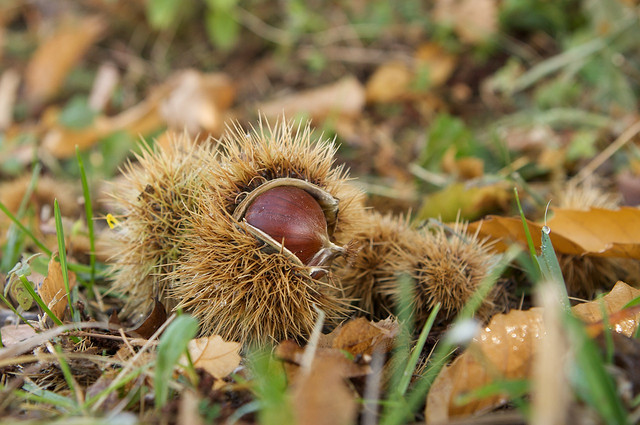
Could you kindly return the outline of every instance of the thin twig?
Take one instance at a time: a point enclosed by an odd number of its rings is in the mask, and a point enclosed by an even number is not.
[[[142,355],[153,345],[152,342],[156,340],[161,334],[177,316],[174,312],[151,337],[145,345],[141,347],[137,354],[133,357],[130,360],[111,383],[110,387],[115,388],[123,377],[130,372],[133,366]],[[92,406],[91,411],[94,412],[105,402],[108,397],[110,392],[108,391]]]
[[[640,131],[640,121],[637,121],[620,135],[618,138],[605,149],[580,171],[577,175],[572,178],[571,182],[576,184],[583,181],[605,162],[617,151],[634,138]]]

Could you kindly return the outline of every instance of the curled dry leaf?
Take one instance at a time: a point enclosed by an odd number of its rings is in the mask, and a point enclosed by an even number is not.
[[[156,300],[153,309],[147,318],[136,328],[128,331],[127,333],[137,337],[148,339],[158,330],[167,319],[166,311],[163,304]],[[114,318],[117,319],[117,314]]]
[[[38,48],[29,61],[25,74],[25,90],[27,101],[33,105],[39,105],[56,95],[68,74],[84,54],[100,37],[106,26],[102,19],[95,17],[86,17],[80,20],[68,20],[63,22],[53,35],[47,38]]]
[[[332,347],[339,350],[345,350],[354,356],[363,355],[372,355],[374,351],[379,350],[386,353],[392,349],[396,337],[399,331],[399,327],[397,321],[389,319],[377,322],[373,322],[361,317],[350,321],[340,328],[332,343]]]
[[[603,330],[604,325],[602,315],[603,307],[608,315],[608,321],[615,331],[628,337],[632,336],[635,330],[640,323],[640,313],[637,308],[622,309],[628,302],[640,296],[640,290],[632,287],[623,282],[619,281],[601,300],[580,304],[573,307],[572,310],[575,316],[590,324],[588,327],[589,332],[594,336]]]
[[[545,332],[541,308],[534,308],[526,311],[514,310],[506,314],[497,314],[491,321],[473,340],[468,349],[448,366],[443,369],[434,382],[428,395],[424,414],[428,423],[447,422],[449,418],[465,416],[500,406],[507,401],[507,395],[498,395],[476,400],[464,405],[459,405],[455,402],[461,395],[480,388],[498,379],[527,379],[531,377],[533,358],[539,345],[539,340]],[[606,311],[613,315],[627,303],[639,295],[639,291],[619,281],[609,295],[602,300]],[[602,319],[600,299],[571,308],[573,312],[583,320],[596,321]],[[634,332],[640,321],[640,314],[636,314],[633,319],[614,324],[614,330],[624,333]]]
[[[552,218],[547,221],[547,225],[551,230],[550,236],[556,252],[565,254],[640,259],[640,227],[636,225],[640,220],[640,209],[626,207],[615,210],[592,208],[588,211],[565,209],[554,209]],[[520,218],[492,216],[484,220],[470,224],[469,230],[474,231],[479,228],[479,236],[486,236],[499,241],[496,247],[505,250],[509,242],[514,242],[526,244],[526,239]],[[527,221],[534,241],[540,241],[543,224]]]
[[[347,76],[336,82],[323,86],[278,98],[258,105],[258,109],[268,118],[276,119],[284,115],[290,117],[302,114],[307,114],[315,120],[321,120],[329,116],[335,116],[340,118],[358,116],[362,112],[365,102],[365,90],[361,83],[353,76]]]
[[[65,310],[68,304],[66,290],[63,278],[61,265],[56,254],[51,257],[48,266],[48,272],[42,284],[38,289],[38,293],[43,301],[57,318],[62,319]],[[68,271],[70,291],[76,285],[76,276],[74,272]]]
[[[205,337],[191,340],[188,344],[188,350],[195,367],[204,369],[209,373],[216,378],[221,379],[229,375],[235,369],[239,366],[241,358],[239,352],[242,344],[235,342],[230,342],[224,341],[218,334],[213,336]]]

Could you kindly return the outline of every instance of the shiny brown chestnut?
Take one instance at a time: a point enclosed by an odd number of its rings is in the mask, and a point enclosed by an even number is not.
[[[308,193],[301,188],[286,186],[278,186],[258,195],[248,208],[244,217],[246,222],[266,233],[293,253],[304,265],[308,264],[315,254],[323,248],[323,241],[327,234],[327,222],[322,209],[316,200]]]
[[[335,224],[338,210],[338,201],[322,189],[306,181],[289,178],[281,178],[269,182],[254,190],[236,209],[234,216],[247,225],[247,230],[274,252],[281,252],[293,260],[309,267],[310,277],[319,278],[327,273],[327,268],[333,259],[344,252],[345,248],[336,245],[329,240]]]

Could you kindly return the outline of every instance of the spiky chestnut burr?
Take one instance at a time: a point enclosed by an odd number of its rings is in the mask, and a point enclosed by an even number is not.
[[[202,334],[215,334],[247,343],[303,337],[311,331],[317,318],[317,309],[323,310],[330,319],[341,316],[346,305],[340,285],[330,273],[329,266],[334,257],[345,251],[344,245],[351,241],[351,230],[361,215],[363,195],[348,184],[345,169],[333,166],[335,147],[332,142],[313,140],[309,125],[295,128],[289,123],[281,122],[272,127],[262,124],[248,134],[238,127],[231,130],[219,141],[220,166],[212,168],[208,174],[209,186],[216,188],[199,199],[197,211],[188,215],[192,231],[184,246],[184,256],[169,277],[173,282],[170,292],[171,297],[179,301],[178,307],[183,308],[199,319]]]
[[[415,282],[414,295],[411,305],[418,327],[423,326],[436,303],[442,304],[440,318],[445,321],[453,318],[466,304],[498,262],[499,256],[493,252],[487,242],[478,239],[477,234],[468,234],[464,223],[456,222],[450,232],[442,224],[416,231],[412,242],[413,250],[397,250],[399,257],[398,263],[402,268],[409,271]],[[477,313],[481,317],[486,318],[492,313],[495,306],[494,301],[498,295],[499,287],[494,287],[493,291],[486,297]],[[380,292],[396,300],[402,295],[397,279],[382,281]]]
[[[197,143],[186,135],[175,136],[169,148],[154,150],[146,145],[135,163],[127,162],[122,171],[123,176],[114,186],[111,195],[114,214],[120,223],[116,226],[108,251],[111,255],[112,287],[114,291],[127,295],[123,314],[128,315],[145,314],[152,305],[153,297],[166,301],[166,274],[173,270],[181,255],[183,242],[189,237],[188,223],[185,219],[185,211],[197,210],[197,199],[208,189],[202,176],[204,171],[216,165],[216,155],[213,147],[206,143]]]
[[[440,320],[447,320],[453,317],[465,304],[497,262],[497,258],[485,243],[477,239],[476,235],[466,235],[466,226],[459,223],[455,225],[452,234],[448,235],[444,227],[438,225],[432,229],[413,229],[405,218],[388,216],[372,213],[367,224],[357,235],[367,240],[354,264],[340,268],[337,272],[346,288],[350,288],[348,295],[361,300],[361,308],[380,318],[392,312],[396,314],[402,292],[398,278],[403,274],[407,274],[413,279],[414,285],[410,305],[418,326],[422,326],[435,305],[439,302],[441,306]],[[496,292],[485,299],[481,314],[491,311]]]
[[[380,286],[382,282],[393,280],[399,268],[393,266],[399,262],[399,250],[410,249],[409,245],[413,239],[415,231],[409,225],[408,218],[390,215],[383,215],[373,210],[365,215],[362,225],[354,235],[354,239],[360,241],[359,252],[350,263],[340,260],[336,269],[336,275],[343,283],[348,297],[356,301],[358,307],[375,319],[384,319],[396,312],[393,298],[382,294]]]

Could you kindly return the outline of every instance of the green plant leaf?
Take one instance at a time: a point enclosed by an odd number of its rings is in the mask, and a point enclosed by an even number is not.
[[[59,123],[69,128],[76,129],[81,129],[91,125],[97,113],[89,107],[87,98],[82,96],[76,96],[68,102],[62,111],[58,119]]]
[[[232,48],[237,42],[239,37],[240,27],[238,23],[233,15],[233,11],[228,9],[211,9],[207,11],[206,18],[206,28],[210,39],[215,46],[225,50]]]
[[[163,30],[167,29],[176,23],[181,6],[184,6],[183,1],[177,0],[147,0],[147,18],[152,28],[159,30]]]
[[[176,318],[174,322],[170,324],[160,338],[155,373],[155,378],[154,382],[156,407],[161,408],[166,403],[169,393],[169,384],[174,367],[180,358],[185,353],[189,341],[195,337],[198,329],[197,321],[193,317],[186,315],[182,315]]]

